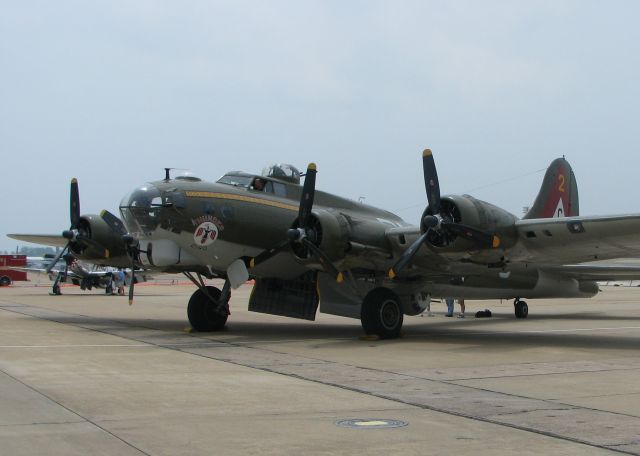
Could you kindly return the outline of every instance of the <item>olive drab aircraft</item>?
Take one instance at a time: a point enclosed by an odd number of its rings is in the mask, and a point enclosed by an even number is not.
[[[640,215],[592,217],[579,216],[578,188],[574,174],[565,158],[555,159],[547,170],[539,193],[529,212],[521,219],[502,209],[468,195],[441,195],[433,153],[427,149],[422,153],[427,206],[417,226],[409,224],[393,213],[316,190],[316,164],[310,164],[302,176],[293,166],[275,166],[261,175],[231,171],[213,183],[191,176],[170,177],[171,169],[165,169],[164,179],[138,186],[120,202],[120,218],[106,210],[98,215],[80,215],[77,180],[71,182],[71,227],[60,237],[9,235],[16,239],[60,245],[74,256],[100,264],[170,273],[182,273],[197,286],[187,305],[188,320],[196,331],[214,331],[223,328],[228,320],[230,291],[251,279],[256,280],[248,304],[250,311],[313,320],[319,312],[360,319],[364,332],[384,338],[399,336],[405,315],[419,315],[433,296],[478,299],[513,299],[516,318],[526,318],[529,310],[524,298],[592,297],[598,292],[597,280],[640,279],[639,267],[596,264],[592,261],[631,257],[640,254]],[[205,279],[224,278],[222,289],[206,284]],[[134,292],[130,286],[130,301]]]

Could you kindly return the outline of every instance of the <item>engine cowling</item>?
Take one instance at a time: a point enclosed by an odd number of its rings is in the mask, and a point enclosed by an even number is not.
[[[338,261],[344,258],[345,254],[349,247],[348,223],[344,216],[335,211],[321,209],[323,210],[313,210],[311,216],[310,229],[307,229],[307,235],[309,240],[323,251],[331,261]],[[292,248],[294,253],[299,260],[308,260],[311,256],[305,244],[293,243]],[[297,221],[292,228],[298,228]]]
[[[425,222],[425,216],[434,215],[430,207],[426,208],[422,215],[421,230],[422,234],[429,230],[426,241],[432,249],[452,257],[459,258],[466,256],[468,252],[487,251],[489,256],[498,258],[502,255],[502,251],[515,243],[516,237],[515,223],[516,217],[512,214],[492,204],[474,198],[468,195],[449,195],[441,198],[440,216],[443,222],[440,226],[430,228]],[[456,223],[474,228],[480,231],[496,235],[500,238],[500,249],[479,246],[476,242],[457,233],[453,230],[447,229],[446,222]]]
[[[80,259],[94,263],[119,267],[126,267],[130,265],[130,260],[127,255],[126,247],[121,237],[110,228],[100,216],[92,214],[87,214],[80,217],[77,224],[77,229],[80,234],[95,241],[109,251],[108,257],[105,257],[102,252],[99,252],[89,244],[85,244],[78,242],[70,244],[71,251]]]

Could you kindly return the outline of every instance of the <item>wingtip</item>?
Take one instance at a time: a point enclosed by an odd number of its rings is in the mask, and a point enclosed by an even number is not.
[[[495,248],[499,247],[501,242],[499,237],[497,236],[493,236],[492,245],[493,248]]]
[[[251,260],[249,262],[249,268],[254,268],[255,266],[255,258],[251,258]]]
[[[316,164],[312,162],[313,163],[309,163],[308,168],[310,170],[315,170],[313,171],[317,170],[317,168]]]
[[[432,154],[432,153],[431,149],[428,149],[428,148],[423,151],[423,157],[431,156]]]
[[[397,275],[393,268],[388,271],[388,277],[391,279],[393,279],[398,276]]]
[[[343,283],[344,281],[344,274],[343,276],[342,272],[339,272],[336,278],[336,282],[339,283]]]
[[[78,182],[77,177],[76,179],[75,177],[71,179],[71,184],[77,184]]]

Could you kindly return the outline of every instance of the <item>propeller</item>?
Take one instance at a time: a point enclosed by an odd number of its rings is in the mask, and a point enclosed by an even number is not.
[[[250,260],[249,267],[252,268],[271,258],[285,249],[290,245],[297,246],[298,251],[304,251],[307,255],[315,257],[322,266],[324,270],[334,276],[337,282],[340,283],[344,281],[344,275],[335,267],[330,259],[313,241],[317,239],[317,230],[313,225],[312,211],[315,193],[315,188],[317,169],[315,163],[310,163],[307,168],[304,181],[297,219],[293,227],[286,231],[287,238],[281,241],[271,248],[264,251]]]
[[[114,232],[119,235],[123,236],[127,234],[127,230],[123,222],[117,217],[108,210],[102,210],[100,214],[101,217]]]
[[[444,233],[450,233],[464,237],[486,248],[497,248],[500,244],[499,237],[467,225],[455,222],[450,218],[441,214],[442,208],[438,176],[433,155],[429,148],[423,151],[423,169],[426,193],[431,214],[425,215],[422,220],[424,232],[413,244],[406,249],[398,261],[388,272],[389,278],[395,278],[411,261],[421,246],[426,243],[431,232]]]
[[[77,178],[72,178],[70,186],[70,229],[63,231],[62,235],[67,241],[66,245],[57,254],[47,267],[45,272],[49,273],[70,248],[77,246],[91,247],[101,254],[105,258],[109,258],[109,250],[96,241],[86,235],[79,229],[80,215],[80,207],[79,188]]]
[[[129,305],[133,304],[135,277],[136,259],[139,255],[140,251],[139,247],[139,243],[135,237],[129,234],[123,222],[116,216],[107,210],[103,210],[100,214],[102,218],[105,222],[116,234],[120,235],[126,247],[127,253],[131,261],[131,282],[129,288]]]
[[[139,254],[139,242],[132,235],[126,234],[122,236],[122,238],[126,245],[128,254],[131,260],[131,280],[129,288],[128,301],[130,306],[133,304],[134,288],[136,280],[135,275],[136,262],[136,258]]]

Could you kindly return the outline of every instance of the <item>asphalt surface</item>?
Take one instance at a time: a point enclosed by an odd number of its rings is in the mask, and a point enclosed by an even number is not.
[[[137,287],[135,304],[128,306],[126,297],[104,296],[100,290],[84,292],[75,287],[64,287],[62,296],[49,296],[48,282],[38,286],[20,285],[0,289],[0,450],[1,455],[148,455],[205,454],[225,455],[480,454],[640,454],[640,288],[605,287],[603,293],[590,300],[529,300],[529,319],[515,320],[511,302],[467,301],[467,319],[444,318],[445,305],[433,304],[434,317],[406,317],[403,338],[387,341],[363,339],[359,321],[319,314],[316,323],[247,312],[249,285],[233,292],[228,329],[220,333],[191,333],[186,317],[186,302],[195,287],[186,285],[150,285]],[[473,319],[476,310],[491,308],[493,318]]]

